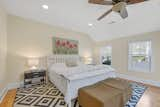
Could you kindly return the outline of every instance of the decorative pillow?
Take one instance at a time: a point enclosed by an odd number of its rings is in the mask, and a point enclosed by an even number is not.
[[[50,65],[48,69],[49,72],[54,72],[52,71],[56,72],[60,72],[66,70],[64,69],[68,69],[67,68],[65,63],[55,63],[51,65]]]
[[[52,64],[49,68],[55,68],[53,69],[58,68],[56,69],[62,68],[66,68],[66,64],[64,63],[56,63]]]
[[[87,65],[83,63],[85,62],[79,61],[78,60],[77,65],[80,66]]]
[[[76,67],[77,66],[77,62],[74,60],[66,60],[65,62],[67,67]]]

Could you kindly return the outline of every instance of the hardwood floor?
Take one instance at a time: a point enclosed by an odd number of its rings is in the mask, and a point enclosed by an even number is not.
[[[160,88],[152,86],[148,86],[147,90],[145,92],[138,103],[136,107],[160,107]],[[12,90],[8,91],[8,92],[3,101],[0,105],[0,107],[13,107],[15,95],[16,95],[16,89]]]
[[[155,87],[151,86],[150,85],[143,95],[140,100],[136,107],[160,107],[160,88]]]
[[[14,90],[9,90],[3,100],[1,104],[0,103],[0,107],[13,107],[14,101],[16,94],[17,89],[12,89]]]

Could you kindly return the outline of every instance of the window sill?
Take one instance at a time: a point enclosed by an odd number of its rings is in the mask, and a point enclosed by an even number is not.
[[[129,69],[128,71],[130,72],[134,72],[143,73],[154,73],[151,71],[145,71],[132,69],[133,70]]]

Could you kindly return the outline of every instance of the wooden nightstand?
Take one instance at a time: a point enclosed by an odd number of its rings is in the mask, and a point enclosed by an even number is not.
[[[37,85],[45,84],[46,82],[46,70],[28,70],[30,71],[26,71],[24,74],[24,86],[25,88]]]

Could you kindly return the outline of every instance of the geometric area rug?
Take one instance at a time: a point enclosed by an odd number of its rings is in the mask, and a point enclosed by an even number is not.
[[[65,103],[63,94],[54,86],[55,85],[49,82],[48,84],[44,85],[36,86],[28,88],[21,88],[17,89],[16,98],[15,97],[14,107],[67,107],[66,103]],[[125,107],[136,107],[136,105],[145,91],[146,89],[146,87],[141,85],[135,84],[137,83],[133,83],[131,84],[132,88],[132,96],[128,102],[126,103]],[[77,102],[78,101],[74,101],[72,105],[74,105],[74,107],[79,107],[79,106]]]
[[[66,104],[64,100],[64,96],[63,95],[52,83],[49,83],[45,85],[41,85],[28,88],[21,88],[17,89],[16,97],[15,98],[14,107],[67,107]]]

